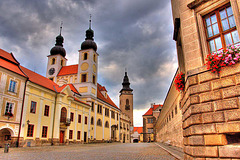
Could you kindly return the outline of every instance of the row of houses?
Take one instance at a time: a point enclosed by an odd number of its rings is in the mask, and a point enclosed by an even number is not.
[[[73,143],[85,143],[96,142],[117,141],[125,143],[130,142],[131,138],[130,130],[133,125],[133,110],[132,91],[127,74],[125,73],[122,90],[120,92],[120,108],[113,102],[109,96],[105,87],[97,83],[98,69],[98,59],[97,46],[93,39],[93,31],[90,27],[86,32],[86,40],[82,43],[81,50],[79,50],[79,63],[75,65],[67,66],[66,52],[63,46],[63,38],[61,34],[56,37],[56,44],[51,50],[48,59],[46,77],[32,71],[20,65],[13,54],[0,49],[0,108],[1,112],[0,119],[0,146],[4,146],[5,143],[10,143],[11,146],[25,146],[48,145],[53,145]]]

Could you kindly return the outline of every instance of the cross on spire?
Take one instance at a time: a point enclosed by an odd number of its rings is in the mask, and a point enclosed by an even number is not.
[[[91,28],[91,17],[92,17],[90,13],[89,25],[90,30]]]
[[[61,34],[62,28],[63,22],[64,21],[61,21],[60,30],[60,36]]]

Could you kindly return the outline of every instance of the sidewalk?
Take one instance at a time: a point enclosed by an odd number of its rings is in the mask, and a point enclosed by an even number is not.
[[[173,146],[158,142],[155,143],[155,144],[163,149],[176,158],[180,160],[183,160],[184,158],[184,154],[183,149],[182,149],[178,147]]]

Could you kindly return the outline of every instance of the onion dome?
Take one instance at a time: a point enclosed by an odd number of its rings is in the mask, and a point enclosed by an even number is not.
[[[125,74],[122,85],[123,87],[121,91],[120,90],[120,94],[122,91],[134,91],[130,88],[130,84],[129,79],[127,75],[127,72],[125,72]]]
[[[63,43],[64,39],[61,35],[61,34],[57,36],[56,39],[56,43],[54,47],[50,50],[50,54],[52,55],[56,55],[59,54],[63,56],[64,58],[66,56],[66,52],[64,48],[63,47]]]
[[[96,43],[95,43],[93,38],[94,36],[94,32],[91,28],[91,19],[89,20],[90,24],[89,22],[89,28],[90,29],[86,30],[86,37],[84,42],[82,42],[81,46],[81,50],[90,49],[94,49],[92,50],[97,51],[97,47]]]
[[[56,38],[56,43],[54,47],[50,50],[50,54],[52,55],[56,55],[59,54],[63,56],[64,57],[66,56],[66,52],[64,48],[63,47],[63,43],[64,39],[62,35],[61,36],[62,24],[61,22],[60,33]]]

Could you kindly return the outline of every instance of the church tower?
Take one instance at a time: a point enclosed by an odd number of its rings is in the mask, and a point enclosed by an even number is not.
[[[123,87],[120,92],[119,100],[120,104],[121,105],[119,105],[122,112],[130,117],[131,124],[130,125],[132,128],[133,126],[133,92],[132,94],[133,90],[130,88],[130,84],[128,76],[127,77],[127,72],[125,72],[125,74],[122,85]]]
[[[62,66],[66,66],[67,60],[65,57],[66,56],[66,52],[64,48],[63,47],[63,43],[64,39],[61,34],[62,26],[62,24],[60,28],[60,33],[56,38],[56,43],[54,47],[50,50],[50,55],[48,57],[48,61],[47,68],[46,77],[52,80],[56,83],[56,79],[57,75],[60,70]]]
[[[89,28],[90,29],[86,30],[86,36],[85,40],[81,45],[81,50],[79,50],[79,56],[78,75],[77,84],[75,84],[76,88],[79,90],[80,94],[84,96],[85,95],[97,97],[97,87],[98,67],[98,59],[97,46],[93,39],[94,35],[94,31],[91,28],[91,18],[89,21]]]

